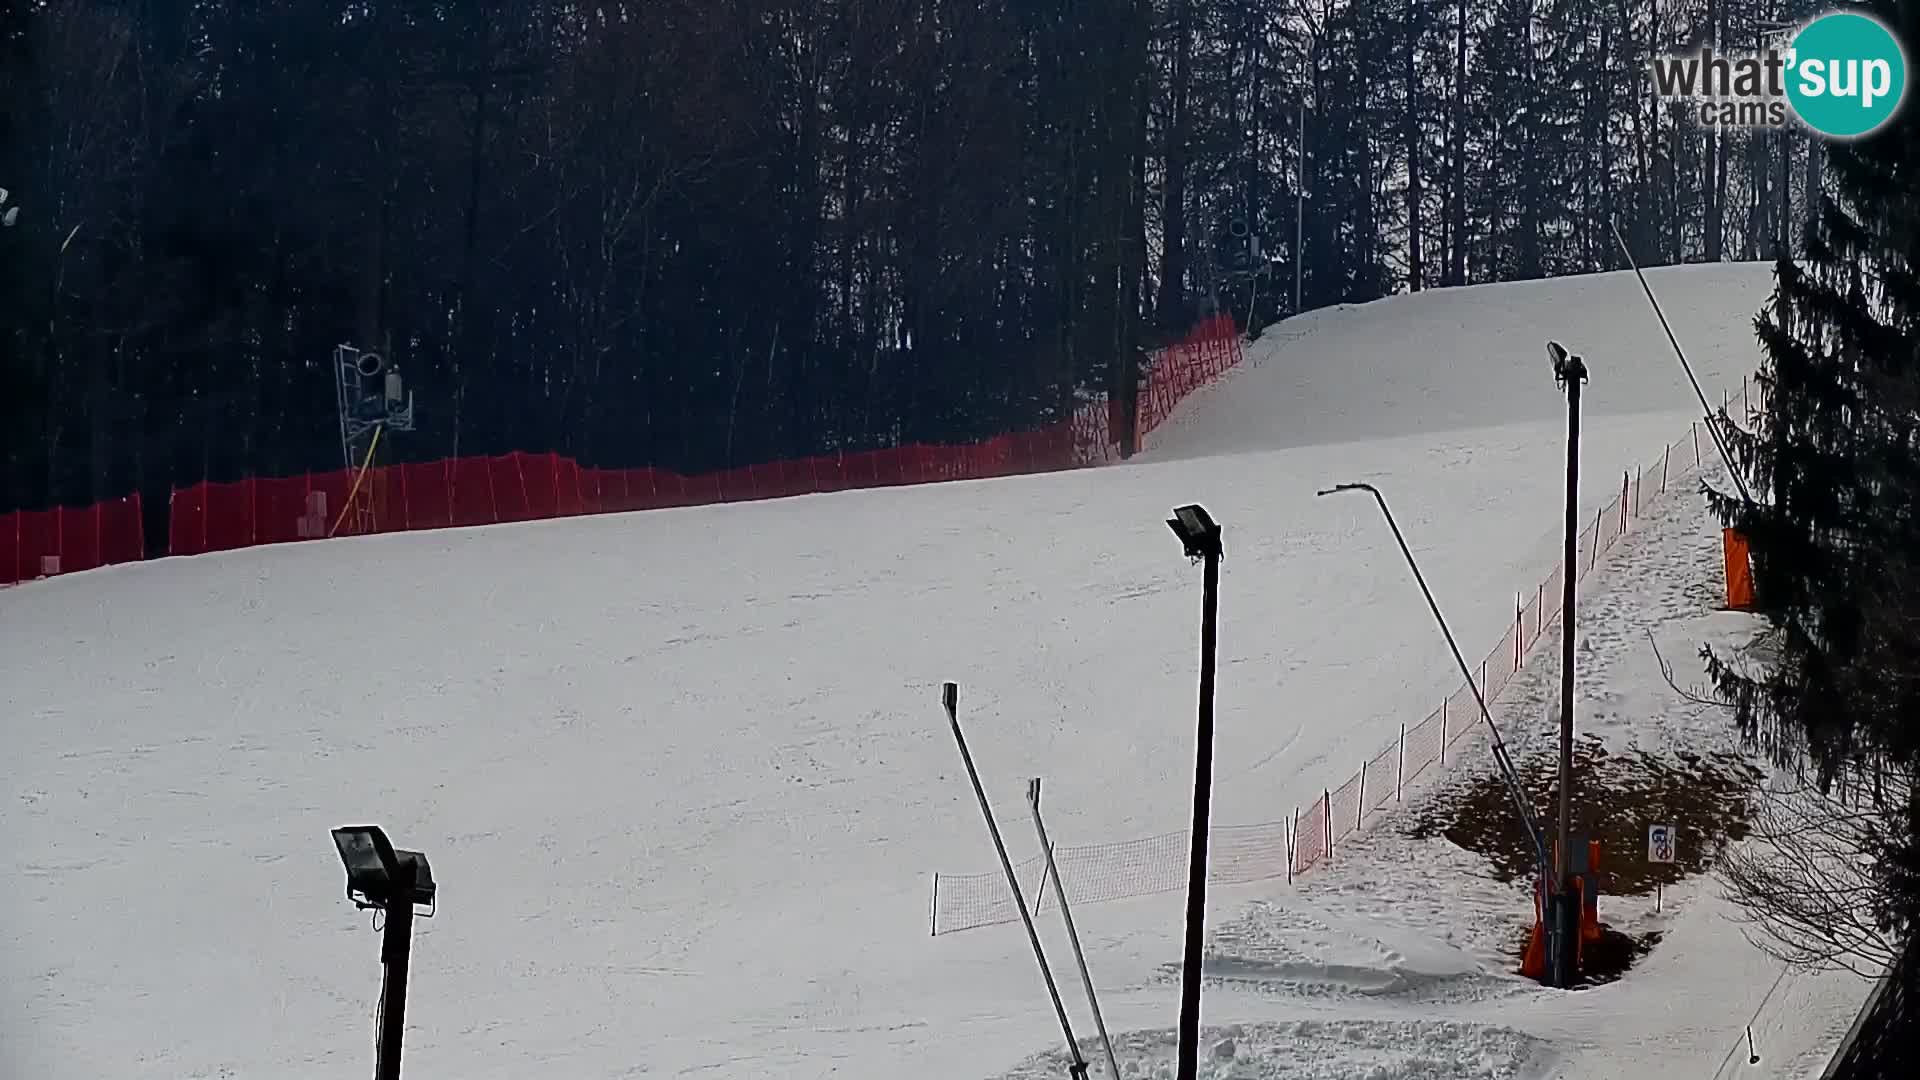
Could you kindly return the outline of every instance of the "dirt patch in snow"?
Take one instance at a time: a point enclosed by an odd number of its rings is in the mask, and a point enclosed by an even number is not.
[[[1739,755],[1726,752],[1610,753],[1596,737],[1575,743],[1573,768],[1574,830],[1601,841],[1602,895],[1644,895],[1710,869],[1721,850],[1748,835],[1752,793],[1762,773]],[[1489,859],[1496,877],[1508,883],[1533,876],[1534,850],[1514,811],[1509,789],[1497,774],[1482,774],[1443,794],[1415,814],[1414,836],[1440,837]],[[1542,755],[1516,765],[1523,787],[1535,800],[1534,809],[1550,843],[1558,809],[1557,756]],[[1656,822],[1675,826],[1675,863],[1665,864],[1647,861],[1647,828]]]

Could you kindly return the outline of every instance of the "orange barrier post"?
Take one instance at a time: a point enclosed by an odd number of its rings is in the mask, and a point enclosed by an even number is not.
[[[1546,974],[1546,940],[1540,884],[1536,882],[1532,890],[1536,914],[1521,961],[1520,974],[1527,978],[1540,979]]]
[[[1738,611],[1753,611],[1755,606],[1754,588],[1748,542],[1744,536],[1731,527],[1723,530],[1723,549],[1725,565],[1728,609]]]

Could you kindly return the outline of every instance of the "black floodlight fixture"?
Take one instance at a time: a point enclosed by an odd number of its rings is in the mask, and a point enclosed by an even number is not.
[[[1221,555],[1221,530],[1203,507],[1196,503],[1177,508],[1167,523],[1174,533],[1182,540],[1187,557],[1197,560]]]
[[[399,900],[424,908],[423,917],[432,917],[436,891],[429,864],[423,853],[394,848],[382,829],[376,825],[336,827],[332,834],[347,875],[347,897],[359,907],[385,910]]]
[[[1570,353],[1566,348],[1556,341],[1547,342],[1547,352],[1553,371],[1557,386],[1564,389],[1571,383],[1579,384],[1587,381],[1588,375],[1584,361],[1579,355]]]

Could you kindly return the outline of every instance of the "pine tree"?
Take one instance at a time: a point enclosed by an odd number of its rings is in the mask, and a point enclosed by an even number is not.
[[[1780,261],[1774,300],[1755,325],[1765,352],[1766,409],[1751,432],[1721,419],[1752,501],[1720,491],[1708,494],[1723,521],[1745,533],[1751,545],[1758,602],[1771,625],[1774,662],[1765,674],[1743,673],[1729,659],[1704,650],[1710,674],[1746,736],[1782,762],[1806,751],[1823,786],[1849,773],[1913,775],[1920,769],[1920,618],[1916,618],[1920,543],[1920,120],[1908,109],[1870,138],[1826,146],[1827,199],[1808,236],[1805,262]],[[1889,808],[1865,854],[1877,860],[1879,892],[1869,902],[1880,926],[1898,935],[1920,915],[1920,795]],[[1884,0],[1878,12],[1907,41],[1920,33],[1920,10]]]

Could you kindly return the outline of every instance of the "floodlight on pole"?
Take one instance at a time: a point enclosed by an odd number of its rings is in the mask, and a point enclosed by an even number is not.
[[[381,957],[384,970],[376,1051],[376,1080],[399,1080],[412,924],[418,905],[421,918],[433,916],[437,892],[426,856],[419,852],[394,848],[379,825],[337,827],[331,833],[347,875],[347,896],[358,908],[382,911],[385,915]]]
[[[1568,427],[1562,613],[1562,655],[1558,784],[1558,809],[1550,919],[1559,932],[1558,949],[1549,958],[1550,983],[1563,988],[1572,985],[1572,949],[1567,938],[1576,931],[1577,910],[1572,901],[1568,878],[1571,855],[1571,808],[1576,606],[1579,518],[1578,493],[1580,421],[1580,399],[1589,373],[1583,359],[1556,341],[1549,341],[1546,348],[1556,385],[1566,393],[1568,402]]]
[[[1201,505],[1193,504],[1177,508],[1167,523],[1179,539],[1188,558],[1204,563],[1195,782],[1178,1041],[1178,1080],[1195,1080],[1197,1074],[1202,955],[1204,947],[1205,900],[1214,728],[1214,702],[1217,632],[1219,565],[1223,553],[1221,528]]]

